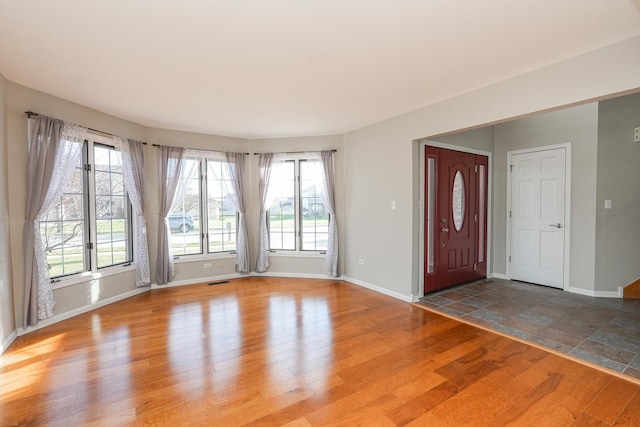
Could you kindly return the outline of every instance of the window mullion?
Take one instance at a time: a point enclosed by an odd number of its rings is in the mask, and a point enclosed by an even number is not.
[[[207,160],[203,158],[204,159],[200,159],[200,167],[201,171],[200,176],[200,226],[201,237],[202,253],[207,255],[209,252],[208,213],[208,184],[207,179],[208,169]]]
[[[295,177],[294,181],[295,207],[295,232],[296,236],[295,241],[295,251],[300,252],[302,248],[302,233],[301,229],[302,219],[302,205],[300,185],[300,159],[295,159],[294,165]]]
[[[95,220],[96,216],[95,194],[95,168],[94,145],[92,141],[86,141],[84,161],[85,185],[84,197],[86,206],[85,227],[86,242],[85,247],[86,258],[88,262],[87,271],[97,271],[97,247],[95,243],[97,240],[97,228]]]

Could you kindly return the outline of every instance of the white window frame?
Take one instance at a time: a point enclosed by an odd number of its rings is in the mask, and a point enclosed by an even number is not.
[[[134,247],[134,236],[133,229],[135,222],[132,213],[131,203],[127,194],[126,208],[129,212],[129,234],[128,247],[129,259],[122,263],[114,264],[98,268],[96,207],[94,145],[100,145],[115,148],[113,140],[96,134],[90,134],[83,143],[81,160],[83,171],[83,179],[84,243],[85,247],[84,251],[85,261],[89,261],[89,268],[82,271],[66,275],[51,277],[52,288],[56,289],[106,277],[114,274],[118,274],[135,269],[132,263],[135,258]],[[92,244],[91,249],[87,248],[87,244]]]
[[[190,262],[205,259],[220,259],[233,258],[236,253],[236,249],[220,251],[209,251],[209,235],[208,204],[208,175],[207,161],[219,161],[223,162],[226,160],[219,160],[209,159],[204,156],[198,155],[187,155],[185,159],[198,161],[199,199],[200,199],[199,214],[200,240],[200,252],[196,253],[174,255],[173,260],[178,263],[183,262]],[[239,214],[236,210],[236,238],[237,240]],[[174,214],[171,211],[169,215]]]
[[[302,229],[303,215],[300,172],[300,161],[312,161],[309,157],[303,153],[296,154],[290,153],[283,158],[281,162],[294,161],[294,209],[295,231],[295,249],[272,249],[270,239],[269,242],[270,247],[268,252],[273,256],[302,257],[317,258],[325,256],[327,250],[302,250]],[[270,228],[269,213],[267,210],[267,227],[270,237]]]

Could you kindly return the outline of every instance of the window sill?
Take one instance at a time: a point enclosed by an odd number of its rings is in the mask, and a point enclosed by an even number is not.
[[[52,289],[54,290],[83,283],[92,282],[92,281],[132,271],[135,271],[135,267],[132,263],[131,265],[124,265],[109,267],[102,269],[97,272],[86,272],[63,278],[58,282],[52,283]]]
[[[304,258],[325,258],[326,254],[311,251],[307,252],[293,251],[276,251],[274,252],[270,252],[268,256],[279,257]]]
[[[178,263],[198,262],[206,260],[225,259],[235,259],[236,255],[235,253],[219,253],[217,254],[210,254],[202,255],[204,254],[185,255],[181,255],[174,258],[174,263]]]

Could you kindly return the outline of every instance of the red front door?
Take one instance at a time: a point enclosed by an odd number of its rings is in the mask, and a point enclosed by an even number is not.
[[[487,157],[478,155],[428,146],[426,150],[425,202],[426,207],[425,224],[425,293],[471,281],[486,276],[486,239]]]

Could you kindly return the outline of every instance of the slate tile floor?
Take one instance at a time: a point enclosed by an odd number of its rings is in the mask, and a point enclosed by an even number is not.
[[[640,378],[640,299],[596,298],[565,292],[561,290],[527,283],[496,279],[488,279],[460,286],[425,296],[417,303],[427,307],[497,331],[548,347],[614,370],[636,378]]]

